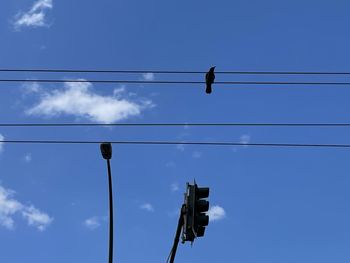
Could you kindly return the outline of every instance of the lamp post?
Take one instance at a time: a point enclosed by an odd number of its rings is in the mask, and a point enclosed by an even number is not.
[[[113,201],[112,180],[110,160],[112,157],[112,147],[111,143],[102,143],[100,146],[101,153],[103,157],[103,158],[107,160],[108,175],[109,191],[109,259],[108,263],[113,263]]]

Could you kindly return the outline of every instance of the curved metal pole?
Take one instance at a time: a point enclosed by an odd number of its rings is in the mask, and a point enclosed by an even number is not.
[[[112,181],[111,168],[110,161],[111,160],[107,159],[108,173],[109,192],[109,261],[107,262],[112,263],[113,263],[113,235],[114,231],[113,226],[113,200]]]

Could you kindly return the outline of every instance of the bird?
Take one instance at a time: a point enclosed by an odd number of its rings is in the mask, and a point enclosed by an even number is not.
[[[214,69],[215,71],[215,66],[213,67],[211,67],[208,72],[207,72],[205,77],[206,85],[206,92],[207,94],[211,94],[212,90],[212,85],[214,82],[215,78]]]

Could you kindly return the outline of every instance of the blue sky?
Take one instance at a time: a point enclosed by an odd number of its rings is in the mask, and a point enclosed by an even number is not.
[[[350,229],[349,150],[321,149],[283,149],[279,148],[115,145],[112,163],[115,195],[115,254],[117,262],[164,262],[170,250],[177,223],[177,212],[181,206],[186,182],[196,179],[199,184],[211,188],[212,219],[204,237],[192,246],[180,245],[176,262],[238,262],[243,263],[318,262],[349,262]],[[348,1],[311,1],[243,0],[220,1],[102,0],[98,1],[2,0],[0,6],[0,68],[56,68],[204,70],[215,64],[218,70],[295,71],[350,71]],[[207,122],[349,122],[350,106],[348,102],[350,91],[345,87],[261,86],[216,86],[209,97],[200,86],[66,84],[35,84],[2,83],[0,90],[1,123],[44,122]],[[29,262],[102,262],[107,260],[108,209],[106,168],[97,145],[0,145],[0,262],[12,263]],[[348,128],[195,128],[191,127],[163,128],[0,128],[0,139],[145,140],[267,142],[324,143],[350,143]],[[56,74],[55,79],[131,78],[138,80],[146,79],[203,80],[203,76],[124,75]],[[346,77],[277,77],[273,80],[346,80]],[[1,73],[1,77],[38,78],[47,76],[40,74]],[[235,77],[229,80],[271,80],[267,77]],[[217,76],[217,80],[228,80],[223,76]]]

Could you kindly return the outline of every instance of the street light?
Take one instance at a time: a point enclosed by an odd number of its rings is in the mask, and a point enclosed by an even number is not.
[[[112,147],[111,143],[102,143],[100,146],[101,153],[103,157],[103,158],[107,160],[108,175],[109,189],[109,259],[108,263],[113,263],[113,201],[112,180],[110,160],[112,157]]]

